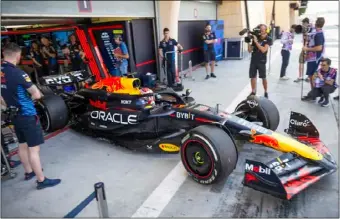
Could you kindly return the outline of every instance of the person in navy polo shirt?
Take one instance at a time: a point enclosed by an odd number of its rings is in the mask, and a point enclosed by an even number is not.
[[[211,32],[211,25],[209,24],[207,24],[205,28],[205,34],[204,32],[203,37],[204,45],[203,43],[204,55],[204,59],[206,71],[206,78],[204,79],[209,79],[209,77],[212,77],[216,78],[216,76],[214,73],[215,62],[216,56],[215,50],[214,46],[217,41],[215,33]],[[211,71],[210,76],[209,75],[209,71],[208,67],[210,63]]]
[[[167,70],[167,78],[168,86],[170,87],[174,86],[175,80],[176,69],[175,68],[175,53],[170,53],[166,54],[166,52],[170,52],[175,51],[175,46],[179,47],[178,48],[178,51],[182,51],[183,47],[174,39],[170,37],[170,31],[168,28],[164,28],[163,31],[164,37],[161,41],[159,45],[159,55],[161,59],[162,63],[162,64]],[[165,58],[167,62],[167,66],[165,66]]]
[[[40,156],[40,147],[39,145],[44,143],[44,139],[41,127],[33,101],[39,99],[43,96],[36,86],[32,83],[30,78],[27,73],[16,67],[16,65],[20,62],[21,54],[21,49],[16,43],[10,43],[3,49],[4,60],[1,66],[1,95],[2,103],[6,105],[6,107],[14,107],[18,109],[17,115],[12,120],[17,138],[19,142],[19,149],[18,154],[25,170],[25,180],[29,180],[36,176],[37,178],[37,189],[41,189],[59,184],[62,181],[59,179],[49,179],[44,176],[41,165]]]

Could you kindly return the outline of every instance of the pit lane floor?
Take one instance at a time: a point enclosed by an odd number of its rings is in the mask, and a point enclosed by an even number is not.
[[[208,186],[199,185],[186,176],[184,168],[176,166],[180,160],[179,155],[158,155],[138,153],[81,135],[70,130],[48,140],[41,148],[41,155],[45,174],[49,177],[59,177],[64,181],[56,187],[39,191],[35,189],[34,179],[28,182],[23,180],[23,170],[21,166],[15,169],[19,175],[14,179],[2,182],[2,217],[62,217],[93,191],[93,184],[99,181],[105,182],[110,217],[125,217],[151,215],[162,217],[319,217],[338,217],[338,172],[326,177],[301,193],[289,202],[278,199],[242,186],[242,181],[245,158],[266,161],[275,156],[276,152],[263,147],[249,144],[245,145],[240,155],[237,168],[227,180],[219,184]],[[332,107],[322,108],[316,104],[300,102],[300,85],[291,81],[278,81],[281,62],[279,41],[273,46],[271,72],[268,76],[269,84],[269,98],[276,104],[280,111],[281,119],[278,131],[282,132],[287,127],[290,109],[303,113],[311,119],[319,130],[322,138],[338,161],[338,129]],[[218,79],[204,80],[204,69],[199,69],[194,72],[195,82],[184,80],[184,86],[193,90],[192,96],[199,102],[211,105],[221,103],[220,109],[228,108],[231,112],[239,101],[246,97],[250,92],[248,76],[249,58],[239,61],[220,61],[215,71]],[[299,35],[296,40],[295,48],[292,52],[287,74],[295,80],[298,64],[298,55],[302,46]],[[98,217],[96,203],[92,202],[86,209],[76,217]],[[263,95],[262,85],[258,83],[258,95]],[[178,181],[169,177],[169,173],[179,175]],[[309,85],[305,82],[305,94]]]

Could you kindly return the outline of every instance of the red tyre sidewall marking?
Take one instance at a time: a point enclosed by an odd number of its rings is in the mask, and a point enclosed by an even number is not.
[[[214,169],[215,169],[215,161],[210,151],[208,146],[203,142],[199,140],[188,139],[184,144],[181,149],[181,154],[183,162],[184,161],[183,163],[185,166],[190,172],[193,175],[197,178],[200,179],[205,179],[209,178],[212,174]],[[204,148],[208,155],[211,162],[212,162],[212,166],[208,174],[209,175],[204,176],[200,176],[194,173],[195,172],[191,169],[186,160],[185,154],[185,150],[189,143],[191,143],[192,142],[196,142],[198,143]]]

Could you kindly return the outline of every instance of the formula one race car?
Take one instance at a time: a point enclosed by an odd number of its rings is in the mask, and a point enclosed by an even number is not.
[[[269,100],[262,97],[250,96],[239,104],[233,113],[220,112],[217,108],[200,104],[196,104],[189,91],[181,95],[169,89],[155,93],[149,89],[140,87],[140,80],[133,78],[112,77],[96,82],[87,82],[83,88],[67,96],[50,94],[45,96],[36,106],[39,110],[41,123],[46,131],[52,131],[65,127],[70,121],[71,127],[87,135],[108,139],[117,144],[133,150],[155,152],[180,153],[182,162],[189,175],[200,184],[211,184],[229,176],[236,166],[238,158],[238,152],[235,141],[241,140],[265,146],[284,153],[266,164],[246,159],[245,168],[244,185],[285,199],[290,199],[296,194],[308,186],[325,176],[336,171],[337,165],[325,145],[320,141],[318,131],[309,119],[298,113],[292,111],[289,126],[286,132],[290,137],[274,132],[278,127],[280,119],[279,113],[275,105]]]

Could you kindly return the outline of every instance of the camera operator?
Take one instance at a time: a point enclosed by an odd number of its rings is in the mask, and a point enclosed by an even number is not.
[[[251,60],[249,72],[249,76],[251,80],[251,87],[252,91],[250,95],[256,95],[256,89],[257,71],[259,72],[259,76],[262,80],[264,91],[265,91],[264,95],[267,99],[268,97],[267,87],[266,70],[267,54],[269,46],[273,45],[272,44],[272,40],[267,34],[266,28],[267,29],[266,25],[262,24],[258,26],[260,30],[260,33],[251,35],[252,40],[253,41],[248,44],[248,52],[252,53],[251,58]]]
[[[4,55],[4,62],[2,63],[1,70],[2,76],[1,93],[4,103],[7,107],[16,108],[19,110],[18,111],[12,120],[17,138],[19,143],[19,149],[18,154],[25,170],[25,180],[29,180],[36,176],[37,178],[37,189],[41,189],[54,186],[60,183],[61,179],[49,179],[45,177],[41,167],[40,154],[40,147],[39,145],[44,143],[44,139],[41,126],[37,114],[33,100],[38,100],[43,96],[36,86],[32,83],[30,78],[27,73],[15,66],[20,62],[21,54],[21,49],[16,43],[10,43],[5,46],[3,53]]]
[[[311,90],[313,87],[312,76],[317,70],[324,51],[324,47],[325,41],[324,34],[322,29],[325,23],[325,19],[322,17],[318,17],[315,23],[315,30],[308,34],[308,44],[303,46],[302,50],[306,53],[306,57],[305,61],[307,62],[307,68],[306,75],[308,75],[310,82]]]

